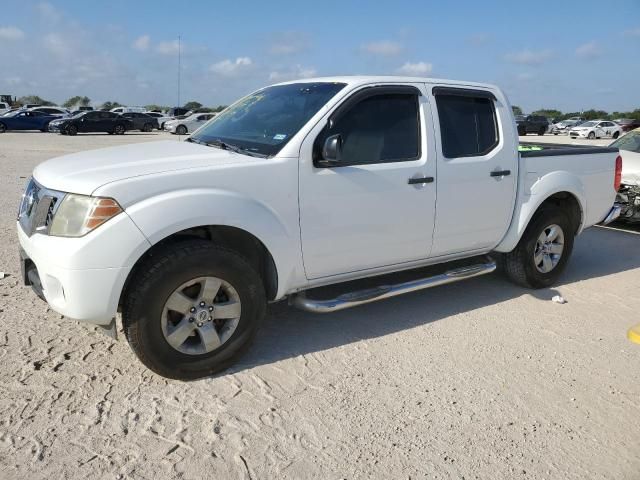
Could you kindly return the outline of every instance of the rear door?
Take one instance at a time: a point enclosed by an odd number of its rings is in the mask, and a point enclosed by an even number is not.
[[[438,154],[437,201],[432,256],[438,256],[491,249],[502,239],[511,221],[516,193],[518,156],[517,151],[517,136],[508,104],[502,95],[488,90],[433,84],[428,90],[435,106],[432,110],[436,127],[436,146]]]

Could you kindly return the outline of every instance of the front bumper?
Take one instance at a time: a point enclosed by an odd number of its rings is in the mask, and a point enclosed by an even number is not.
[[[56,124],[52,125],[50,122],[48,126],[48,131],[54,133],[59,133],[61,130],[61,125],[63,124]]]
[[[17,227],[24,284],[28,285],[57,312],[69,318],[99,325],[109,325],[117,312],[120,296],[128,275],[136,261],[150,245],[128,216],[124,212],[83,237],[73,238],[55,237],[36,233],[31,236],[26,234],[18,222]]]
[[[177,126],[178,125],[166,125],[165,123],[164,130],[171,133],[175,133]]]
[[[569,133],[570,137],[575,138],[579,138],[577,137],[583,138],[587,138],[590,132],[586,131],[580,131],[578,132],[574,131],[570,131]]]

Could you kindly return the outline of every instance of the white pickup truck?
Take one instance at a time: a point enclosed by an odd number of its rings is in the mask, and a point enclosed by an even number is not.
[[[576,234],[597,223],[611,221],[620,211],[613,203],[620,180],[621,161],[615,148],[577,147],[528,147],[519,155],[517,131],[510,104],[501,90],[491,85],[421,78],[387,77],[337,77],[290,82],[267,87],[242,98],[184,140],[114,147],[69,155],[41,163],[34,171],[20,205],[17,227],[25,283],[64,316],[99,325],[114,335],[116,312],[121,312],[125,335],[140,360],[152,370],[167,377],[189,379],[209,375],[230,365],[246,348],[265,315],[267,302],[288,298],[292,305],[313,312],[328,312],[492,272],[498,263],[518,285],[534,288],[550,287],[566,266]]]

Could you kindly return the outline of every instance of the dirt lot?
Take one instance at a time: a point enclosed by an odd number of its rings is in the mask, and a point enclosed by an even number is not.
[[[216,377],[190,383],[167,381],[142,368],[122,337],[116,343],[90,327],[60,317],[20,284],[15,223],[17,204],[28,175],[36,164],[50,157],[108,145],[157,140],[166,134],[84,135],[72,138],[41,133],[8,133],[0,136],[0,269],[8,274],[0,284],[0,479],[125,478],[147,479],[262,478],[597,479],[639,479],[640,475],[640,346],[626,340],[626,329],[640,321],[640,235],[595,227],[580,236],[563,282],[554,289],[531,292],[509,284],[496,274],[327,316],[317,316],[272,304],[268,319],[251,352],[230,371]],[[553,303],[550,298],[560,292],[569,302],[564,305]],[[566,142],[566,136],[544,138]]]

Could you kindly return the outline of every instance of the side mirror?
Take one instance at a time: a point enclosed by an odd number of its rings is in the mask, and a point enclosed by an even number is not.
[[[322,150],[322,158],[319,162],[320,165],[327,167],[332,166],[339,162],[341,158],[342,139],[340,134],[336,134],[326,138]]]

